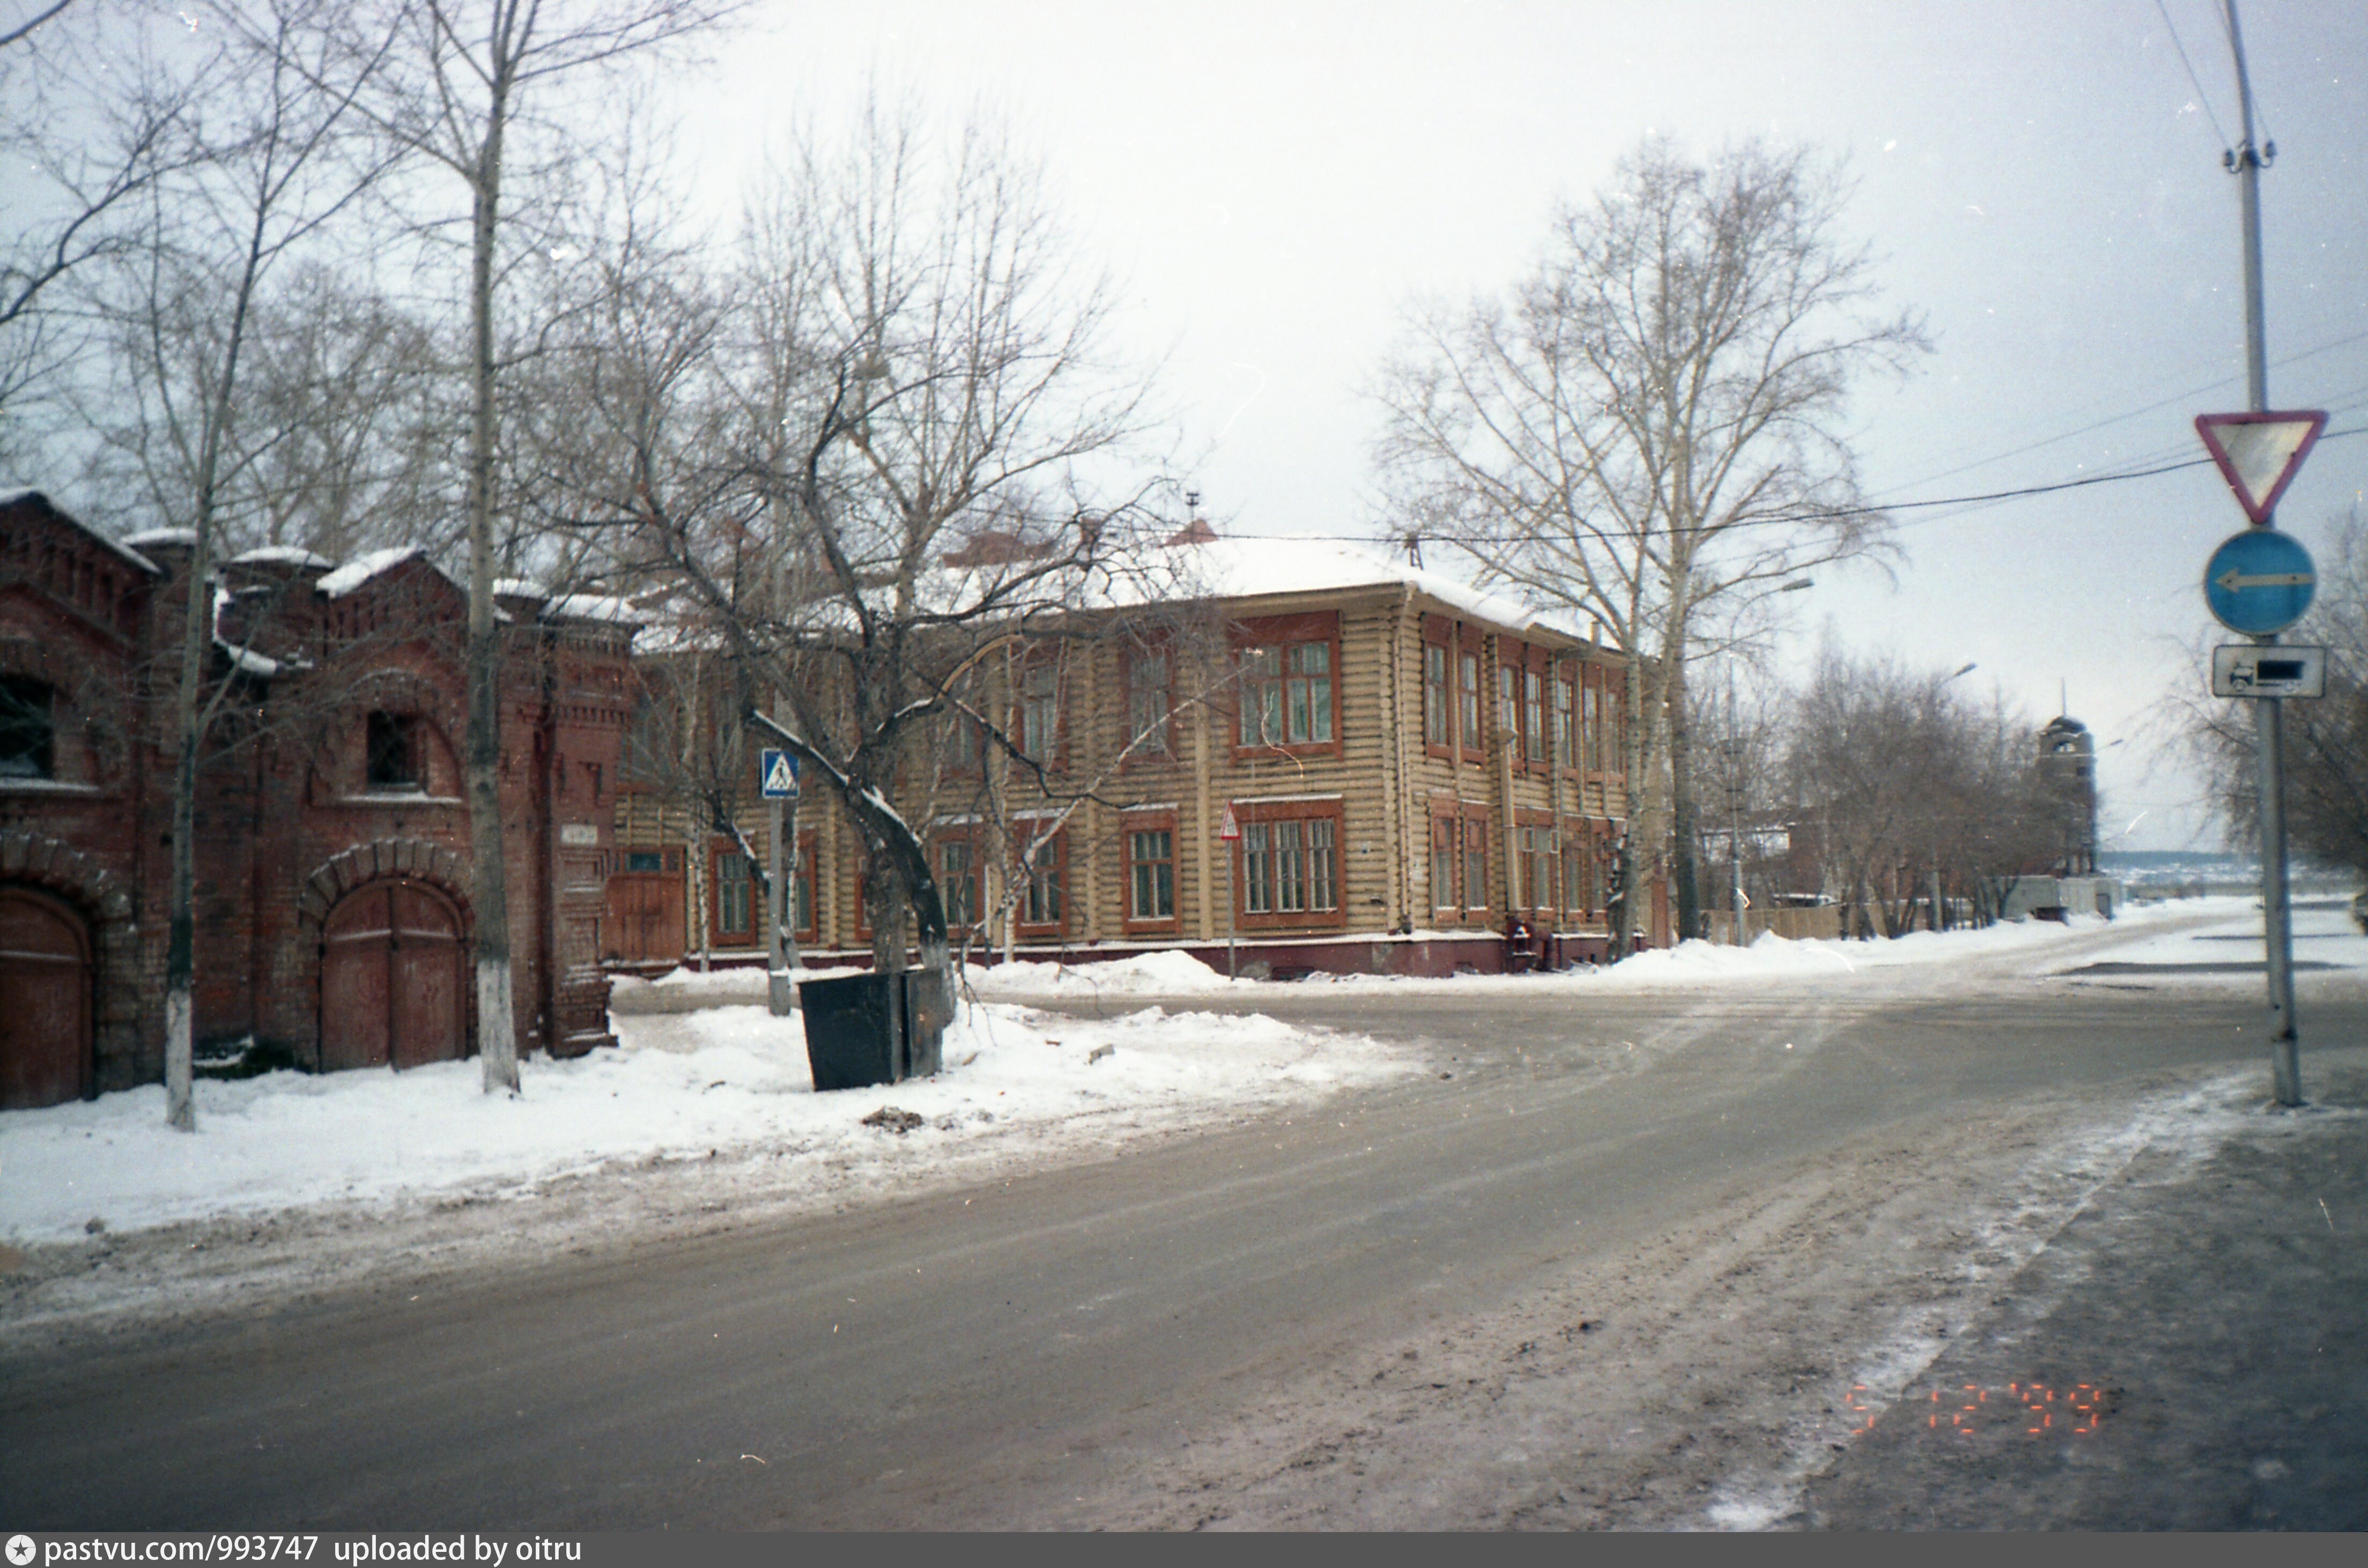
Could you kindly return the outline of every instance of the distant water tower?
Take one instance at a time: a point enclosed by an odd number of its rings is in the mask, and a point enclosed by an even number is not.
[[[2096,875],[2097,801],[2094,740],[2087,726],[2066,715],[2059,715],[2039,732],[2037,765],[2044,796],[2049,803],[2059,877]]]

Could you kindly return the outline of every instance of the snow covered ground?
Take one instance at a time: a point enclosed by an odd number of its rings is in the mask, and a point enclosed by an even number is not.
[[[0,1114],[0,1239],[26,1243],[79,1237],[94,1220],[113,1232],[325,1203],[370,1205],[430,1195],[507,1196],[617,1164],[729,1156],[775,1161],[774,1186],[822,1191],[867,1165],[925,1165],[935,1151],[987,1141],[1008,1153],[1070,1153],[1256,1106],[1289,1103],[1419,1070],[1406,1054],[1367,1038],[1189,1008],[1190,997],[1275,995],[1295,987],[1232,980],[1179,952],[1157,952],[1075,967],[1025,962],[967,971],[970,1002],[946,1041],[944,1075],[888,1089],[814,1094],[799,1019],[768,1017],[763,972],[746,969],[619,983],[614,1020],[622,1049],[568,1062],[532,1062],[519,1099],[482,1096],[473,1061],[393,1074],[274,1074],[197,1085],[200,1132],[188,1137],[165,1129],[161,1087],[150,1086],[68,1106]],[[1761,940],[1746,950],[1691,942],[1607,968],[1551,976],[1317,977],[1293,984],[1472,995],[1873,983],[1948,991],[2061,976],[2074,983],[2260,985],[2260,913],[2246,899],[2227,898],[2133,907],[2115,922],[2021,925],[1873,942]],[[2297,960],[2368,977],[2368,941],[2332,906],[2297,911]],[[1053,1003],[1167,998],[1113,1017],[1081,1019],[1032,1011],[1020,997]],[[924,1125],[899,1136],[860,1120],[885,1104],[919,1115]]]
[[[250,1080],[197,1084],[198,1134],[166,1130],[161,1085],[105,1096],[95,1101],[0,1115],[0,1238],[27,1243],[80,1237],[93,1220],[110,1232],[327,1202],[371,1204],[431,1193],[512,1196],[602,1165],[719,1155],[775,1161],[774,1188],[843,1184],[865,1164],[927,1162],[934,1151],[989,1135],[1008,1151],[1064,1152],[1246,1107],[1290,1102],[1416,1070],[1414,1063],[1370,1039],[1254,1018],[1170,1013],[1155,1007],[1090,1023],[996,1003],[966,1007],[945,1039],[944,1074],[888,1088],[814,1093],[799,1017],[776,1020],[759,1005],[615,1018],[621,1047],[575,1061],[529,1062],[520,1098],[483,1096],[473,1060],[399,1073],[272,1074]],[[885,1105],[920,1116],[924,1124],[902,1135],[861,1121]]]

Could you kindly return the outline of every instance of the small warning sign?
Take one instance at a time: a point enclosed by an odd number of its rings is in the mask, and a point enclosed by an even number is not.
[[[1219,835],[1221,841],[1233,842],[1241,839],[1241,831],[1232,806],[1229,802],[1224,809]]]
[[[800,795],[799,770],[796,758],[784,750],[767,748],[760,751],[759,780],[761,797],[768,799],[795,799]]]

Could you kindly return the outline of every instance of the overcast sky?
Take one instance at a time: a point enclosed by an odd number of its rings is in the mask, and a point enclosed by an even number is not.
[[[2244,407],[2237,183],[2219,164],[2238,123],[2229,51],[2215,0],[2093,0],[2087,4],[1734,4],[1663,0],[1645,5],[939,4],[871,0],[862,5],[768,6],[691,96],[693,143],[716,187],[799,114],[831,124],[873,78],[952,109],[984,99],[1044,151],[1069,212],[1129,283],[1130,333],[1171,355],[1167,384],[1208,511],[1235,533],[1373,535],[1381,526],[1368,457],[1376,415],[1361,397],[1408,301],[1502,287],[1534,254],[1555,200],[1588,196],[1646,132],[1670,133],[1695,153],[1755,134],[1843,152],[1861,183],[1847,222],[1877,248],[1889,297],[1926,312],[1939,349],[1911,382],[1872,386],[1854,415],[1866,479],[1887,502],[1958,496],[2200,456],[2192,415]],[[2208,625],[2199,585],[2204,558],[2244,518],[2212,469],[1976,507],[1903,510],[1896,585],[1871,571],[1824,571],[1799,601],[1793,668],[1824,633],[1944,673],[1964,664],[2040,720],[2057,711],[2058,680],[2100,742],[2109,836],[2123,847],[2209,846],[2193,779],[2164,762],[2151,716]],[[2242,16],[2257,97],[2279,155],[2263,180],[2271,405],[2331,409],[2331,433],[2368,426],[2368,6],[2255,3]],[[2368,485],[2368,436],[2324,441],[2286,498],[2280,522],[2315,547]]]

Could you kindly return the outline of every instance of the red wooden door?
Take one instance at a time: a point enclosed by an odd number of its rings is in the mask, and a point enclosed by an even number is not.
[[[32,1108],[82,1097],[88,1086],[91,1065],[89,945],[84,921],[62,902],[25,888],[0,888],[0,1109]]]
[[[326,923],[321,1012],[321,1064],[324,1070],[388,1064],[399,1069],[461,1056],[465,1041],[463,958],[457,913],[441,897],[416,883],[394,881],[363,888],[338,903]]]
[[[668,873],[615,873],[605,883],[607,952],[600,956],[627,962],[672,961],[680,960],[684,946],[684,878],[679,871]]]

